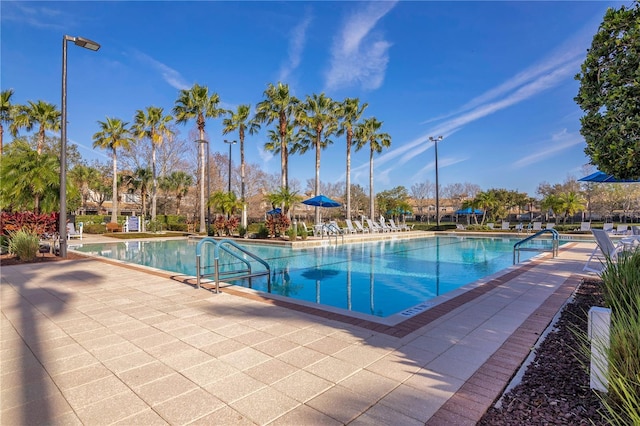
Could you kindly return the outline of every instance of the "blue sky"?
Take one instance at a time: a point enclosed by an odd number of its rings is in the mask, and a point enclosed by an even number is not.
[[[607,8],[630,3],[569,1],[563,2],[304,2],[27,2],[1,1],[1,88],[14,88],[14,103],[43,100],[60,106],[62,35],[87,37],[103,46],[96,53],[68,44],[68,138],[79,146],[83,158],[107,160],[104,152],[92,148],[92,135],[98,130],[97,121],[109,116],[131,121],[136,110],[153,105],[172,110],[180,89],[188,89],[196,82],[219,94],[224,108],[234,109],[240,104],[261,102],[268,83],[286,82],[298,98],[322,92],[336,100],[354,96],[369,104],[364,117],[376,116],[392,139],[392,146],[375,157],[375,191],[435,180],[434,150],[428,136],[444,136],[438,145],[440,185],[471,182],[483,188],[506,188],[534,194],[539,182],[561,183],[569,176],[581,177],[583,165],[589,162],[583,151],[586,144],[579,133],[581,112],[573,100],[579,87],[574,78]],[[346,155],[344,137],[333,137],[334,143],[321,153],[321,181],[344,181]],[[246,137],[247,162],[259,164],[269,173],[280,173],[279,157],[262,151],[268,126],[259,134]],[[290,157],[290,176],[304,182],[314,176],[314,154]],[[368,148],[352,154],[352,181],[368,189]],[[229,146],[222,143],[221,120],[208,120],[206,127],[213,151],[227,152]],[[180,127],[181,137],[188,138],[192,123]]]

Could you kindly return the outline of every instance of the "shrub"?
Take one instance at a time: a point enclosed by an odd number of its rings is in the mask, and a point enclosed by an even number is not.
[[[24,230],[37,236],[47,234],[55,234],[58,230],[58,213],[38,214],[31,212],[18,212],[12,213],[2,212],[0,215],[0,234],[9,235],[13,232]]]
[[[9,252],[16,255],[17,258],[21,260],[28,261],[35,259],[39,250],[39,237],[35,232],[24,229],[23,229],[10,233]]]
[[[264,225],[260,225],[260,226],[257,232],[256,233],[257,238],[261,239],[265,239],[269,237],[269,232],[268,228]]]
[[[621,253],[618,257],[617,263],[607,259],[606,267],[601,275],[604,286],[603,291],[605,299],[605,303],[611,310],[610,344],[608,353],[609,369],[608,374],[609,392],[603,401],[613,424],[625,425],[630,424],[640,425],[640,248],[631,253]]]
[[[85,223],[83,228],[83,232],[89,234],[102,234],[106,232],[106,226],[102,224],[98,223],[88,224]]]

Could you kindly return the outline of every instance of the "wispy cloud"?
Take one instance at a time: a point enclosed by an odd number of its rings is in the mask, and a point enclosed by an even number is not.
[[[45,29],[63,30],[73,26],[73,16],[66,16],[58,10],[48,7],[43,6],[37,3],[13,2],[3,2],[1,17],[2,21],[13,21],[28,25],[33,27]]]
[[[291,74],[300,64],[306,41],[306,36],[307,30],[312,20],[308,13],[307,13],[306,17],[300,21],[301,22],[292,29],[290,39],[288,50],[288,60],[281,68],[279,75],[278,80],[284,82],[288,81]]]
[[[153,58],[148,55],[137,50],[133,49],[132,51],[134,58],[148,65],[158,72],[159,72],[163,79],[171,86],[179,90],[185,90],[191,87],[182,76],[179,72]]]
[[[512,169],[520,168],[537,163],[559,152],[584,142],[584,140],[580,134],[567,132],[564,128],[563,130],[553,135],[548,141],[544,142],[545,148],[538,151],[519,160],[512,164]]]
[[[341,33],[334,41],[331,52],[331,64],[326,76],[325,86],[329,89],[335,89],[359,85],[366,90],[374,90],[379,88],[382,84],[389,59],[388,51],[392,44],[383,38],[381,34],[373,32],[376,25],[387,13],[393,9],[397,2],[375,2],[365,3],[364,8],[352,14],[345,19]]]
[[[417,182],[419,181],[423,181],[428,172],[435,169],[435,160],[428,163],[423,167],[416,172],[409,180]],[[468,157],[461,158],[451,157],[447,157],[439,159],[438,164],[438,168],[440,169],[456,164],[466,161]]]
[[[576,52],[580,49],[567,47],[567,51],[573,53],[565,55],[554,53],[545,60],[529,68],[496,87],[473,99],[453,113],[448,115],[448,119],[434,126],[424,134],[385,153],[376,160],[376,164],[382,165],[393,160],[393,168],[400,167],[417,155],[432,147],[433,143],[429,142],[429,136],[443,135],[445,139],[461,129],[468,124],[504,109],[522,102],[544,91],[556,86],[576,72],[581,62],[581,58]],[[359,167],[365,168],[365,164]]]

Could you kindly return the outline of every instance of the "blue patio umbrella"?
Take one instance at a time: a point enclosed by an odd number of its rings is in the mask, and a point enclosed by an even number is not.
[[[469,207],[465,209],[460,209],[455,212],[456,215],[472,215],[470,214],[480,215],[484,213],[483,210],[477,209],[473,209]]]
[[[340,203],[327,197],[323,195],[319,195],[306,200],[302,201],[303,204],[312,206],[323,207],[340,207],[341,205]]]
[[[272,210],[271,210],[265,213],[268,215],[272,215],[281,214],[281,210],[280,208],[276,208]]]
[[[577,180],[583,182],[606,183],[639,183],[640,180],[624,179],[618,179],[613,176],[606,173],[599,171],[597,171],[589,175]]]

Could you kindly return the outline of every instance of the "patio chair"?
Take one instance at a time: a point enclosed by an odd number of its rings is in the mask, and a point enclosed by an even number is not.
[[[635,235],[640,235],[640,226],[632,226],[632,235],[637,236]]]
[[[613,261],[617,260],[618,254],[624,249],[624,245],[621,243],[615,245],[605,230],[593,229],[591,231],[596,241],[596,246],[592,252],[583,269],[585,271],[599,273],[603,270],[607,258]],[[598,267],[592,266],[591,263],[596,261],[597,260],[599,264]]]
[[[591,229],[591,222],[581,222],[580,231],[590,231]]]
[[[603,226],[603,230],[606,232],[610,233],[614,232],[614,224],[612,223],[604,223]]]
[[[402,227],[396,225],[393,219],[389,219],[389,225],[388,225],[392,231],[402,231]]]
[[[365,219],[365,222],[366,220],[368,226],[372,233],[383,232],[382,228],[376,223],[370,219]]]
[[[616,229],[614,233],[614,234],[619,235],[626,235],[628,232],[628,225],[624,224],[619,224]]]
[[[366,227],[368,228],[363,227],[362,223],[360,221],[356,220],[352,222],[355,224],[357,230],[363,233],[368,233],[370,232],[370,228]]]
[[[303,221],[299,222],[304,230],[304,231],[307,236],[312,235],[313,235],[313,230],[308,229],[305,222]]]
[[[515,230],[519,233],[521,233],[523,230],[523,223],[519,223],[515,226]]]
[[[502,221],[501,228],[501,230],[510,230],[510,222],[506,221]]]
[[[379,223],[375,222],[377,221],[372,221],[374,225],[378,227],[383,232],[391,232],[391,228],[388,226],[382,221]]]
[[[77,231],[73,223],[69,222],[66,226],[67,232],[67,239],[69,240],[73,238],[77,238],[81,240],[82,240],[83,228],[83,223],[81,222],[78,223],[78,229]]]
[[[493,230],[495,225],[494,223],[487,223],[487,227],[491,230]]]
[[[555,226],[555,224],[553,223],[547,223],[545,227],[545,229],[548,229],[549,230],[554,228]]]
[[[533,222],[533,225],[532,230],[535,232],[541,231],[542,229],[542,222]]]
[[[350,219],[346,219],[345,221],[347,226],[346,231],[351,234],[357,234],[358,231],[357,230],[353,225],[352,221]]]
[[[458,224],[457,223],[456,228],[457,230],[461,230],[462,231],[466,230],[466,227],[464,225]]]

